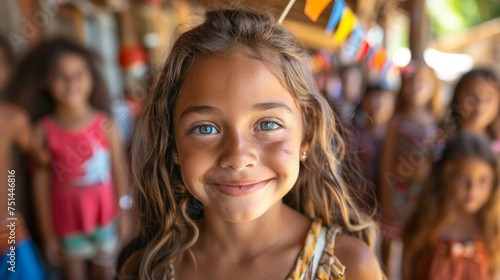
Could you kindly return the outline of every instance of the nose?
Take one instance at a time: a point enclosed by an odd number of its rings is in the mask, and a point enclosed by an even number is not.
[[[239,171],[243,170],[243,169],[255,166],[257,161],[257,155],[255,149],[255,145],[257,144],[251,135],[248,133],[240,131],[234,131],[226,134],[221,143],[221,149],[222,151],[219,157],[219,165],[223,168],[227,168]]]

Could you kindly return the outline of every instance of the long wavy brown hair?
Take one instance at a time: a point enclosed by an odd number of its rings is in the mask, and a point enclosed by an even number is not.
[[[450,206],[453,195],[448,179],[452,176],[447,171],[453,170],[453,166],[458,160],[469,157],[475,157],[481,159],[492,167],[494,171],[494,179],[492,192],[488,201],[476,214],[482,236],[490,255],[490,266],[492,270],[500,268],[500,183],[499,179],[500,173],[498,159],[486,141],[478,135],[468,132],[461,132],[449,141],[441,159],[435,163],[429,182],[425,186],[420,196],[418,207],[408,221],[403,236],[405,255],[414,256],[431,252],[436,245],[439,237],[451,216]]]
[[[276,23],[272,17],[247,10],[215,10],[206,13],[202,24],[181,35],[174,44],[139,120],[132,142],[131,168],[136,189],[134,206],[137,216],[138,234],[120,251],[116,270],[122,275],[134,275],[146,279],[166,279],[168,270],[167,264],[191,247],[197,241],[198,229],[195,222],[203,208],[186,189],[182,182],[180,170],[173,162],[173,153],[175,149],[173,130],[173,109],[185,76],[197,57],[233,52],[236,48],[245,51],[248,56],[261,60],[288,90],[300,107],[307,139],[310,143],[308,160],[301,164],[299,177],[291,191],[283,200],[287,205],[312,218],[321,218],[327,226],[340,225],[345,233],[361,239],[373,248],[376,240],[377,230],[371,217],[359,210],[353,199],[353,188],[360,187],[364,182],[359,174],[350,172],[340,126],[329,105],[316,88],[307,61],[307,52],[291,33]],[[135,257],[140,254],[140,260],[127,262]]]

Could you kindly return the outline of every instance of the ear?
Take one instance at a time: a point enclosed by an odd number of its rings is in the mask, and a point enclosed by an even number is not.
[[[309,153],[310,142],[309,140],[305,138],[302,142],[300,148],[300,154],[304,153],[305,151],[308,155]]]

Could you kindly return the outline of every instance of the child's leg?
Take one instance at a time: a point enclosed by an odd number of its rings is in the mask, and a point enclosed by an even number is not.
[[[83,259],[66,256],[64,256],[63,259],[62,267],[62,271],[63,279],[68,280],[87,280],[87,276],[86,261]]]
[[[116,222],[112,221],[106,226],[102,228],[95,230],[91,236],[96,254],[91,260],[91,267],[90,271],[92,280],[102,280],[113,279],[112,275],[112,271],[116,256],[118,247],[118,237],[116,227]]]
[[[63,279],[72,280],[88,280],[88,273],[87,260],[91,259],[96,253],[95,249],[92,242],[89,237],[81,234],[75,234],[74,236],[68,237],[62,239],[62,248],[63,254],[62,259],[62,271]]]
[[[97,280],[109,280],[113,279],[112,274],[112,267],[111,267],[107,265],[103,265],[97,264],[93,262],[90,262],[90,278],[88,279]]]

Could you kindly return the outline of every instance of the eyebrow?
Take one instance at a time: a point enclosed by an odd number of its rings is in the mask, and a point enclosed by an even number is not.
[[[202,114],[215,114],[221,111],[218,108],[210,106],[205,105],[201,105],[199,106],[191,106],[184,110],[180,117],[181,119],[187,115],[195,113]],[[285,104],[281,102],[268,102],[266,103],[258,103],[253,106],[253,110],[254,109],[261,111],[278,110],[283,110],[288,112],[290,113],[294,112],[290,109],[290,107]]]
[[[263,111],[274,110],[278,109],[279,110],[283,110],[287,111],[291,113],[293,112],[290,108],[290,107],[285,104],[281,102],[269,102],[267,103],[258,103],[253,106],[253,108],[259,110]]]
[[[203,105],[201,106],[191,106],[184,110],[180,117],[181,119],[187,115],[194,113],[203,114],[214,114],[220,111],[216,108],[211,106]]]

